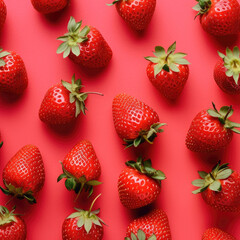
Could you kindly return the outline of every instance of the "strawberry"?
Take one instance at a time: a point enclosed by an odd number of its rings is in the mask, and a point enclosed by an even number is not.
[[[1,51],[4,49],[0,49],[0,91],[3,92],[16,95],[22,94],[23,92],[26,88],[28,84],[28,79],[26,70],[25,65],[21,57],[16,53],[12,51],[6,52],[8,51]]]
[[[14,214],[14,208],[10,213],[9,211],[6,207],[2,206],[0,206],[0,239],[3,240],[26,240],[27,233],[26,226],[25,222],[24,221],[18,214]]]
[[[123,93],[117,95],[113,100],[112,108],[114,125],[117,133],[126,143],[127,147],[132,147],[130,146],[138,147],[142,142],[146,141],[151,144],[152,144],[154,140],[157,136],[157,133],[164,131],[160,127],[166,124],[164,123],[159,123],[159,117],[157,113],[150,107],[144,103],[137,99],[133,97]]]
[[[240,6],[237,0],[195,0],[199,3],[192,8],[198,12],[196,16],[200,15],[200,22],[204,30],[208,33],[215,36],[223,36],[228,35],[235,34],[239,33],[240,15]]]
[[[82,111],[85,116],[85,109],[86,111],[85,102],[89,94],[95,94],[102,95],[104,94],[93,92],[84,92],[86,93],[80,91],[83,86],[80,79],[75,80],[75,75],[73,75],[71,83],[62,80],[61,82],[51,87],[47,92],[41,104],[39,112],[39,116],[40,120],[47,124],[51,126],[62,126],[73,123],[76,118],[77,118]]]
[[[57,12],[65,8],[69,2],[69,0],[31,0],[31,2],[34,8],[39,12],[43,14],[48,14],[52,13]]]
[[[240,94],[240,83],[237,81],[239,80],[240,68],[239,47],[235,46],[232,51],[228,48],[226,48],[226,55],[222,54],[224,53],[218,52],[218,53],[221,58],[222,59],[219,59],[215,66],[214,73],[214,78],[218,86],[225,92],[229,94]]]
[[[71,16],[67,27],[68,31],[65,35],[58,38],[58,40],[63,41],[57,50],[57,54],[63,53],[63,58],[69,57],[74,63],[79,64],[87,68],[93,69],[101,68],[107,66],[112,57],[112,51],[111,49],[99,31],[95,27],[89,26],[81,27],[82,21],[76,23],[75,19]]]
[[[139,208],[147,205],[151,203],[156,200],[156,199],[160,193],[161,187],[161,180],[164,180],[166,178],[164,173],[159,170],[155,170],[152,166],[151,160],[149,159],[145,161],[140,157],[136,161],[130,161],[126,162],[126,168],[122,170],[118,180],[118,189],[119,197],[121,202],[126,208],[133,209]]]
[[[151,20],[155,10],[156,4],[156,0],[115,0],[110,4],[106,4],[110,6],[115,4],[118,13],[131,28],[136,31],[143,31],[147,27]]]
[[[89,210],[87,211],[80,209],[75,209],[78,211],[73,213],[64,220],[62,227],[62,239],[65,240],[102,240],[103,238],[103,229],[102,224],[105,224],[102,219],[101,219],[96,215],[98,215],[100,211],[99,209],[92,212],[92,208],[96,200],[100,195],[98,195],[94,200],[91,205]]]
[[[63,174],[60,175],[57,180],[59,182],[61,179],[66,178],[65,185],[68,190],[74,190],[79,195],[84,187],[86,191],[89,191],[89,195],[91,195],[93,191],[93,186],[100,185],[98,184],[102,184],[96,180],[101,176],[101,168],[100,164],[93,147],[91,143],[87,140],[83,140],[74,146],[72,150],[67,154],[62,163]]]
[[[225,232],[220,229],[216,228],[211,228],[207,229],[204,233],[202,237],[202,240],[236,240],[236,238]]]
[[[174,53],[176,49],[176,41],[168,48],[167,53],[162,46],[155,46],[155,51],[154,53],[155,57],[145,57],[146,60],[150,61],[147,67],[147,75],[152,84],[160,91],[160,93],[164,95],[167,99],[174,100],[180,95],[184,87],[189,75],[189,69],[188,64],[191,64],[185,59],[183,58],[187,55],[184,53]]]
[[[19,150],[9,161],[4,168],[2,178],[3,176],[3,181],[6,189],[0,187],[3,192],[8,195],[12,195],[20,199],[25,198],[31,203],[36,203],[34,195],[41,190],[44,184],[45,178],[45,172],[41,154],[39,150],[36,146],[32,145],[26,145]]]
[[[0,31],[3,27],[6,19],[7,12],[7,9],[4,1],[2,0],[0,0]]]
[[[228,107],[229,106],[224,106],[218,111],[213,103],[213,109],[203,110],[199,112],[193,120],[187,134],[186,139],[186,145],[189,150],[196,152],[212,152],[220,150],[226,147],[231,141],[233,136],[233,132],[240,134],[240,130],[235,129],[240,127],[240,124],[232,122],[228,119],[233,113],[232,106]]]
[[[220,165],[220,161],[212,170],[210,173],[202,171],[198,172],[201,178],[193,181],[192,184],[199,188],[192,193],[196,194],[201,193],[202,197],[207,204],[216,209],[220,211],[239,212],[240,210],[240,174],[234,171],[228,167],[228,163]]]
[[[146,240],[144,239],[153,240],[172,240],[169,224],[168,218],[166,214],[163,210],[159,209],[155,209],[148,213],[148,214],[136,219],[130,223],[127,229],[126,237],[125,240]]]

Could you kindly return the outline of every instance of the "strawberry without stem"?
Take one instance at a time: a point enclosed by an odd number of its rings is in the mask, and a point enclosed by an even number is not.
[[[0,31],[3,27],[6,19],[7,12],[7,9],[4,1],[2,0],[0,0]]]
[[[204,233],[202,237],[202,240],[236,240],[236,238],[225,232],[217,228],[210,228],[208,229],[204,232]]]

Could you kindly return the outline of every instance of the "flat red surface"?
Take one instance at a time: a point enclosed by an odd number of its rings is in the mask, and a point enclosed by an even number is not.
[[[115,7],[106,7],[107,0],[71,1],[70,6],[61,13],[48,18],[35,11],[29,0],[23,1],[6,0],[8,12],[6,23],[0,38],[1,46],[6,50],[14,50],[20,54],[25,62],[29,78],[29,86],[24,95],[16,102],[0,99],[0,128],[4,141],[4,145],[0,152],[0,172],[11,157],[24,145],[30,143],[38,146],[42,154],[46,170],[46,182],[37,199],[38,203],[32,206],[20,201],[14,201],[18,212],[23,214],[27,224],[29,240],[61,240],[61,228],[65,217],[72,213],[74,206],[87,207],[91,204],[84,202],[84,197],[74,204],[74,194],[67,191],[62,182],[57,184],[56,180],[61,171],[60,163],[69,150],[80,140],[88,139],[92,142],[102,167],[101,186],[97,187],[95,194],[102,192],[101,198],[97,201],[96,206],[101,208],[101,217],[108,225],[105,229],[104,240],[123,240],[129,222],[144,212],[139,210],[131,211],[124,208],[118,199],[117,180],[126,160],[135,159],[138,154],[152,159],[154,167],[163,170],[168,178],[162,184],[162,191],[157,201],[151,206],[164,209],[169,217],[173,240],[198,240],[207,227],[217,226],[231,233],[240,239],[240,217],[216,212],[206,205],[200,196],[193,196],[191,181],[197,177],[197,170],[208,170],[213,166],[204,160],[209,159],[221,159],[225,162],[230,162],[233,169],[240,170],[240,136],[235,135],[227,150],[220,154],[203,156],[192,153],[185,146],[185,137],[192,119],[200,110],[210,107],[213,100],[218,107],[232,104],[235,111],[232,119],[239,122],[240,116],[239,97],[231,97],[220,91],[213,79],[213,68],[218,58],[217,50],[222,50],[227,46],[232,47],[240,43],[237,38],[214,39],[203,31],[198,20],[194,20],[195,12],[190,8],[196,3],[191,0],[158,1],[153,18],[146,32],[140,36],[131,31],[117,13]],[[158,112],[161,121],[167,123],[165,130],[156,140],[153,146],[143,146],[138,150],[125,150],[114,129],[111,108],[113,96],[121,92],[125,92],[142,100],[151,106]],[[73,72],[82,79],[86,90],[92,90],[104,93],[104,97],[90,96],[87,102],[87,116],[82,116],[73,130],[66,134],[59,134],[45,126],[38,118],[38,111],[44,95],[48,88],[62,79],[70,81]],[[56,50],[60,42],[55,39],[66,32],[67,23],[71,15],[78,20],[83,19],[83,24],[92,25],[99,29],[113,50],[113,58],[108,67],[98,74],[89,75],[68,59],[56,54]],[[177,40],[177,51],[188,53],[187,59],[191,62],[189,79],[181,96],[175,103],[168,103],[150,83],[146,75],[147,61],[142,57],[150,55],[157,44],[167,47]],[[0,193],[1,205],[9,199]]]

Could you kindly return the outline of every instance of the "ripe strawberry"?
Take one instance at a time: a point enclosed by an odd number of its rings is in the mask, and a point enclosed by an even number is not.
[[[0,91],[3,92],[16,95],[22,94],[23,92],[26,88],[28,84],[28,79],[26,70],[25,65],[21,57],[16,53],[11,51],[7,52],[5,51],[1,51],[4,49],[0,49]]]
[[[5,4],[3,0],[0,0],[0,31],[3,27],[6,19],[7,12],[7,9]]]
[[[193,191],[194,195],[195,194],[201,193],[202,197],[207,204],[216,209],[220,211],[239,212],[240,210],[240,174],[232,170],[228,167],[228,163],[220,165],[219,162],[212,170],[210,173],[208,173],[201,171],[198,172],[201,178],[196,180],[192,182],[193,185],[199,187],[197,190]]]
[[[115,4],[118,13],[131,28],[136,31],[141,31],[145,29],[147,29],[146,28],[150,22],[154,13],[156,5],[156,0],[114,0],[113,3],[107,5],[111,6]]]
[[[26,226],[25,222],[24,221],[18,214],[14,214],[14,208],[10,213],[9,211],[6,207],[2,206],[0,206],[0,239],[3,240],[26,240],[27,233]]]
[[[163,210],[159,209],[155,209],[146,215],[136,219],[130,223],[127,229],[126,237],[125,240],[145,240],[146,238],[149,240],[170,240],[172,239],[169,225],[168,218],[166,214]]]
[[[233,136],[233,132],[240,134],[240,130],[235,129],[240,127],[240,124],[232,122],[228,119],[233,113],[232,106],[228,107],[229,106],[224,106],[218,111],[213,103],[214,110],[212,109],[207,110],[203,110],[196,115],[192,122],[187,134],[186,139],[186,145],[189,150],[196,152],[212,152],[220,150],[226,147],[231,141]]]
[[[101,168],[100,164],[93,147],[91,143],[87,140],[83,140],[74,146],[72,150],[67,154],[62,163],[63,174],[58,177],[57,182],[66,177],[65,185],[68,190],[74,190],[79,195],[84,187],[86,191],[89,191],[89,195],[91,195],[93,191],[93,186],[101,184],[98,180],[101,174]]]
[[[87,68],[101,68],[107,66],[112,57],[112,51],[111,49],[99,31],[95,27],[89,26],[81,27],[82,21],[76,23],[75,19],[71,16],[67,27],[68,31],[65,35],[58,38],[58,40],[63,41],[57,50],[57,54],[63,53],[63,58],[69,57],[74,63],[79,64]]]
[[[123,93],[115,96],[112,106],[113,118],[114,124],[116,131],[120,138],[122,138],[126,143],[127,147],[133,146],[138,147],[142,142],[146,141],[151,144],[157,135],[159,133],[163,131],[160,127],[166,124],[164,123],[159,123],[159,117],[157,113],[150,107],[144,103],[133,97]]]
[[[82,111],[85,116],[85,109],[86,111],[85,102],[89,94],[95,94],[102,95],[104,94],[93,92],[84,92],[86,93],[80,91],[83,86],[80,79],[75,80],[75,75],[73,75],[71,83],[63,81],[63,80],[59,83],[51,87],[47,92],[42,102],[40,107],[39,114],[40,120],[47,124],[51,126],[62,126],[73,123],[78,116]]]
[[[126,208],[133,209],[139,208],[147,205],[151,203],[156,200],[156,199],[160,193],[161,189],[161,180],[164,180],[166,178],[164,173],[162,171],[153,169],[152,166],[151,159],[144,161],[140,156],[135,163],[135,161],[130,161],[126,162],[127,168],[123,169],[119,177],[118,182],[118,189],[119,197],[121,202]]]
[[[236,238],[225,232],[217,228],[210,228],[208,229],[204,232],[204,233],[202,237],[202,240],[236,240]]]
[[[221,58],[222,59],[219,59],[215,67],[214,72],[214,78],[218,86],[225,92],[229,94],[240,94],[240,82],[237,81],[239,80],[240,68],[239,47],[235,46],[232,52],[228,47],[226,50],[226,55],[222,54],[224,53],[218,52],[218,53]]]
[[[175,100],[181,93],[184,87],[189,75],[189,69],[188,64],[191,64],[185,59],[183,58],[187,55],[184,53],[174,53],[176,49],[176,41],[168,49],[166,53],[164,48],[160,46],[156,46],[154,54],[157,57],[148,57],[144,58],[151,62],[147,65],[147,75],[152,84],[167,98],[171,100]]]
[[[36,146],[32,145],[26,145],[19,150],[10,160],[4,168],[3,173],[3,181],[6,189],[0,187],[3,192],[8,195],[12,195],[20,199],[25,198],[31,203],[36,203],[34,195],[41,190],[44,184],[45,178],[45,172],[41,154],[39,150]]]
[[[198,12],[196,16],[200,15],[200,22],[202,26],[205,31],[212,35],[219,36],[223,36],[228,35],[235,34],[239,33],[240,15],[240,6],[237,0],[195,0],[199,3],[192,8]]]
[[[93,211],[92,210],[93,204],[94,204],[96,200],[100,195],[98,195],[94,200],[91,205],[89,210],[87,211],[80,209],[75,209],[78,211],[73,213],[68,217],[67,217],[63,223],[62,228],[62,239],[65,240],[102,240],[103,238],[103,230],[102,223],[105,224],[102,219],[100,219],[97,215],[99,214],[100,210],[100,209]]]
[[[31,0],[33,7],[39,12],[43,14],[47,14],[57,12],[65,8],[69,2],[69,0]]]

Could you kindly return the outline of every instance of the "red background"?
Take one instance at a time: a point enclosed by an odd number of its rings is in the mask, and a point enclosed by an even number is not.
[[[140,154],[146,158],[151,158],[155,168],[163,170],[168,177],[162,184],[162,192],[152,207],[160,207],[166,211],[169,218],[173,240],[191,240],[200,239],[204,230],[209,227],[218,226],[238,237],[240,236],[240,217],[218,213],[207,206],[200,196],[194,196],[191,192],[194,188],[191,184],[192,180],[197,178],[197,170],[208,170],[213,166],[204,161],[210,158],[230,162],[233,169],[240,170],[239,153],[240,136],[235,136],[227,150],[220,154],[208,156],[203,156],[190,152],[185,146],[185,137],[192,119],[200,110],[210,107],[213,100],[218,107],[232,104],[235,110],[232,119],[236,121],[240,119],[239,97],[230,97],[220,91],[213,79],[213,68],[218,58],[217,50],[222,50],[227,46],[232,47],[240,42],[236,37],[216,39],[203,32],[198,20],[194,20],[195,12],[190,8],[196,3],[191,0],[158,1],[152,21],[144,34],[138,35],[129,29],[117,13],[115,7],[106,7],[107,0],[71,1],[70,6],[60,13],[49,17],[39,14],[32,6],[30,0],[22,1],[6,0],[8,13],[5,25],[0,37],[1,45],[5,50],[14,50],[21,55],[26,64],[29,80],[28,89],[18,101],[8,101],[0,98],[0,126],[4,144],[0,152],[0,171],[9,160],[22,146],[30,143],[38,146],[42,154],[46,171],[46,183],[38,197],[36,205],[30,206],[26,202],[14,201],[17,206],[17,212],[23,213],[28,229],[28,239],[40,240],[44,239],[61,240],[61,227],[65,217],[72,213],[74,207],[88,207],[90,203],[83,202],[83,197],[75,205],[74,200],[75,195],[65,189],[63,182],[57,184],[56,180],[61,171],[60,163],[69,150],[80,140],[88,139],[92,142],[102,167],[101,186],[97,187],[96,193],[103,193],[95,207],[101,207],[101,217],[108,225],[105,229],[104,240],[123,239],[129,222],[144,212],[139,210],[131,211],[124,208],[118,200],[117,181],[125,161],[136,158]],[[113,125],[111,108],[113,96],[121,92],[125,92],[144,101],[158,112],[161,121],[167,123],[165,130],[155,141],[153,146],[143,146],[138,150],[123,150],[122,141],[118,138]],[[69,81],[74,73],[82,79],[86,91],[94,90],[104,93],[104,97],[90,96],[87,102],[87,116],[81,116],[76,126],[70,133],[64,134],[57,133],[45,126],[38,118],[38,111],[44,95],[48,88],[62,79]],[[55,39],[65,33],[70,15],[86,24],[92,25],[99,29],[113,50],[113,57],[108,67],[98,74],[88,74],[70,61],[55,53],[60,42]],[[175,103],[168,103],[150,83],[146,75],[147,62],[143,57],[151,55],[156,44],[166,48],[177,40],[177,51],[188,53],[187,59],[191,62],[189,79],[181,96]],[[1,194],[0,197],[2,205],[9,199]]]

